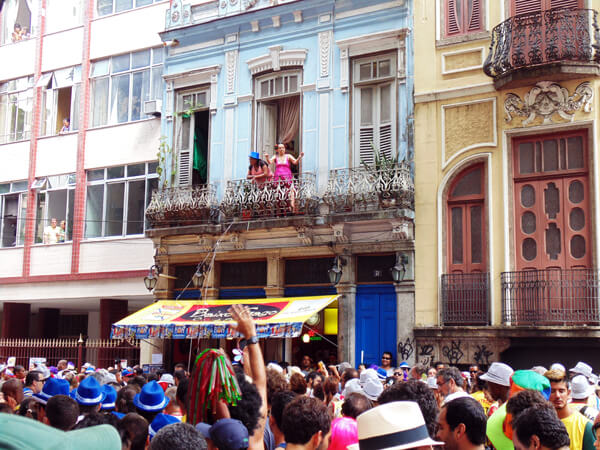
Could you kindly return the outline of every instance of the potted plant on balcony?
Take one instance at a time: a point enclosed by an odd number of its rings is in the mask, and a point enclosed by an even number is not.
[[[383,154],[371,143],[374,153],[374,163],[371,165],[361,160],[361,164],[367,174],[368,174],[379,201],[380,208],[392,208],[398,206],[398,194],[397,190],[398,186],[397,180],[399,165],[399,160],[398,156],[392,157]]]

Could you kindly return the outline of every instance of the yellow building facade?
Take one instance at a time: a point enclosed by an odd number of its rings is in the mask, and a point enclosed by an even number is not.
[[[520,368],[560,361],[569,364],[581,360],[600,363],[592,350],[600,341],[598,260],[599,214],[597,138],[599,69],[597,13],[600,1],[552,1],[432,0],[415,3],[414,29],[415,75],[415,353],[417,361],[428,364],[438,361],[459,365],[484,364],[502,360]]]

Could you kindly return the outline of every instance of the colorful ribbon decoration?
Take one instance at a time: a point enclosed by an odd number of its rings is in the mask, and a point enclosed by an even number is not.
[[[241,398],[241,392],[230,361],[222,351],[213,349],[206,349],[199,354],[195,361],[191,380],[190,405],[188,413],[188,423],[194,425],[200,422],[209,423],[210,411],[214,414],[217,409],[217,403],[222,400],[234,407]]]

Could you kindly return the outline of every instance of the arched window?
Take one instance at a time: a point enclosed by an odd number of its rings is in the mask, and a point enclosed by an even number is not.
[[[456,178],[450,187],[447,198],[447,237],[448,273],[470,273],[486,271],[485,230],[485,197],[484,184],[485,170],[483,164],[477,164],[462,171]]]

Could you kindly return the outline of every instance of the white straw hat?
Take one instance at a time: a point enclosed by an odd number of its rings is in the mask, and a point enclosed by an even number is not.
[[[510,378],[514,371],[511,367],[503,363],[495,362],[492,363],[487,372],[479,377],[480,379],[500,385],[507,387],[510,387]]]
[[[377,401],[377,400],[383,391],[383,386],[381,382],[377,380],[368,379],[363,386],[363,391],[366,397],[373,401]]]
[[[590,366],[584,362],[580,361],[576,365],[575,367],[570,369],[570,372],[581,375],[585,376],[590,382],[594,383],[598,383],[598,378],[594,373],[593,375],[593,370],[591,366]]]
[[[357,447],[361,450],[381,450],[385,449],[394,450],[412,449],[420,446],[433,445],[444,445],[444,443],[435,441],[430,438],[420,408],[416,402],[400,401],[384,404],[370,409],[357,417],[359,442]]]
[[[595,387],[589,384],[588,379],[583,375],[576,375],[571,381],[571,395],[574,400],[581,400],[586,399],[595,393]]]
[[[362,388],[358,379],[354,378],[347,381],[343,390],[342,395],[345,399],[346,398],[351,394],[356,392],[360,393],[364,395],[364,392]]]

